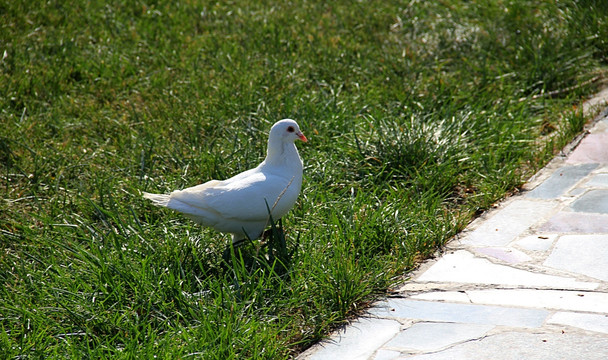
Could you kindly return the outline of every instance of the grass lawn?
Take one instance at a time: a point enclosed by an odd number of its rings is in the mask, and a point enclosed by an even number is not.
[[[477,214],[517,188],[581,130],[586,120],[576,106],[599,86],[608,57],[608,5],[607,1],[499,0],[475,1],[230,1],[50,1],[0,0],[0,359],[46,358],[275,359],[291,358],[391,290],[419,261],[430,256]],[[269,126],[285,116],[297,120],[310,142],[297,144],[305,164],[303,191],[294,209],[282,220],[285,242],[279,227],[271,241],[253,243],[232,251],[227,236],[199,227],[178,213],[154,207],[141,197],[141,191],[164,192],[230,176],[256,165],[264,158]]]

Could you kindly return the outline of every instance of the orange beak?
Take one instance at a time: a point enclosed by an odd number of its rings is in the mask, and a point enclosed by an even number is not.
[[[296,135],[300,138],[299,139],[303,141],[303,142],[307,142],[308,141],[304,134],[302,132],[298,132]]]

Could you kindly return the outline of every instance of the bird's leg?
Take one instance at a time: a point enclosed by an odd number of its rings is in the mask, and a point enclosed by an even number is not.
[[[245,245],[247,241],[252,241],[247,238],[243,238],[245,239],[241,239],[232,242],[227,245],[222,255],[222,257],[226,263],[230,263],[232,258],[232,253],[237,254],[237,250],[240,255],[240,248]]]
[[[268,228],[270,229],[265,230],[262,235],[262,240],[265,240],[272,237],[272,233],[273,229],[272,228]]]
[[[246,238],[235,241],[230,245],[234,247],[235,248],[237,248],[245,244],[249,239]]]

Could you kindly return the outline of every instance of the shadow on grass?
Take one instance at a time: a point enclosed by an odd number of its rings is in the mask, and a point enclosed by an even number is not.
[[[222,271],[226,274],[231,272],[238,278],[243,279],[242,275],[252,276],[257,272],[262,272],[273,277],[283,278],[288,274],[292,267],[292,260],[298,248],[299,242],[299,234],[294,245],[290,248],[287,241],[281,220],[274,222],[271,218],[270,223],[271,227],[264,232],[260,241],[256,241],[249,239],[245,239],[233,244],[229,244],[224,251],[222,257]]]

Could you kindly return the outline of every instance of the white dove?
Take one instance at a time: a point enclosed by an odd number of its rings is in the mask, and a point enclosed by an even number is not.
[[[308,142],[295,120],[284,119],[275,123],[270,130],[268,142],[267,155],[263,162],[256,167],[222,181],[214,180],[189,188],[174,191],[169,194],[153,194],[144,192],[143,196],[158,206],[163,206],[180,212],[196,222],[220,232],[232,234],[232,242],[236,243],[247,238],[254,239],[259,238],[269,222],[269,211],[275,221],[281,218],[293,207],[301,190],[303,169],[303,164],[294,142],[298,139]]]

